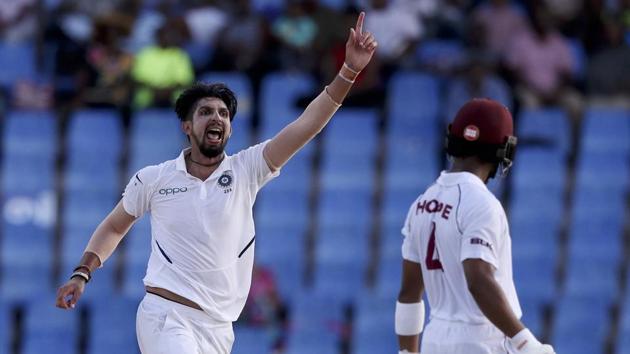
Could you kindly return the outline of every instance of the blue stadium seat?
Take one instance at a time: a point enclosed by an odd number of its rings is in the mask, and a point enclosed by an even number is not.
[[[13,110],[8,112],[5,118],[3,137],[3,152],[4,156],[23,156],[36,157],[40,159],[50,160],[54,159],[57,149],[57,121],[52,111],[27,111]]]
[[[308,151],[300,151],[289,160],[281,169],[279,177],[273,180],[263,188],[263,193],[273,193],[276,191],[287,191],[306,192],[310,191],[312,185],[313,175],[312,171],[313,169],[313,154]]]
[[[256,237],[256,259],[259,263],[266,264],[274,264],[280,262],[287,262],[292,261],[296,263],[302,262],[305,254],[305,237],[307,225],[293,226],[283,226],[279,225],[265,227],[257,226]]]
[[[9,305],[4,302],[0,302],[0,353],[10,353],[11,347],[10,349],[12,337],[15,335],[13,328],[13,318],[11,309]]]
[[[608,194],[616,192],[621,193],[628,190],[630,186],[630,165],[629,161],[630,153],[626,153],[621,151],[601,152],[595,152],[585,151],[578,156],[576,170],[576,186],[578,189],[587,188],[596,189]]]
[[[604,353],[604,342],[609,329],[609,316],[607,306],[601,301],[595,301],[592,299],[584,299],[567,297],[560,299],[556,307],[552,332],[553,336],[551,341],[557,353],[593,353],[597,354]]]
[[[195,41],[188,41],[183,48],[189,56],[190,60],[195,71],[199,71],[206,65],[209,63],[213,55],[214,49],[212,43],[208,43]]]
[[[544,322],[543,313],[543,309],[539,300],[537,299],[531,299],[524,297],[519,294],[519,301],[523,315],[521,320],[530,331],[538,338],[542,338],[544,334],[543,332]]]
[[[528,187],[534,187],[543,190],[564,191],[566,175],[566,160],[564,156],[556,151],[550,149],[537,147],[528,147],[517,150],[513,167],[510,173],[515,188],[518,189]]]
[[[101,162],[112,161],[118,162],[122,148],[122,127],[121,120],[116,111],[112,110],[83,109],[76,112],[72,115],[68,128],[67,145],[67,153],[70,159],[77,159],[80,161],[92,160],[96,155]]]
[[[576,79],[584,79],[588,62],[587,54],[580,38],[570,38],[567,42],[574,62],[573,75]]]
[[[310,292],[297,294],[291,304],[291,330],[287,346],[287,353],[307,353],[311,354],[322,353],[334,353],[339,351],[338,347],[344,322],[342,303],[336,298],[332,298],[319,295]]]
[[[87,353],[92,354],[121,353],[139,353],[136,337],[136,313],[140,298],[127,298],[118,296],[114,296],[97,302],[92,301],[90,305],[91,312],[90,315]]]
[[[402,236],[398,242],[397,253],[386,256],[382,255],[379,264],[376,277],[375,292],[381,296],[386,296],[392,298],[397,298],[400,288],[402,276],[402,261],[403,261],[400,249],[402,244]]]
[[[377,134],[377,118],[376,111],[372,110],[352,109],[347,109],[338,112],[324,130],[324,138],[323,153],[327,155],[335,154],[350,155],[356,155],[361,154],[374,155],[378,143],[379,137]]]
[[[625,354],[630,353],[630,296],[626,296],[625,300],[622,302],[621,315],[619,326],[619,329],[617,334],[616,349],[615,354]]]
[[[0,87],[9,88],[19,80],[30,79],[34,79],[36,75],[35,56],[35,49],[33,43],[17,43],[1,42],[0,40],[0,67],[4,69],[0,73]]]
[[[576,257],[568,260],[567,270],[565,284],[565,295],[572,296],[588,299],[611,302],[617,297],[618,291],[618,264],[604,263],[593,263]]]
[[[397,347],[397,338],[394,329],[393,315],[395,310],[395,296],[376,296],[370,293],[360,296],[357,300],[352,337],[352,353],[380,354],[388,352]]]
[[[124,263],[125,265],[123,275],[123,294],[128,297],[141,297],[145,292],[142,280],[146,272],[147,265],[151,251],[151,238],[150,219],[148,215],[145,215],[136,222],[128,234],[123,240],[124,253],[125,259]]]
[[[432,40],[423,41],[418,47],[416,54],[416,58],[421,65],[432,66],[437,66],[449,68],[461,65],[466,59],[466,52],[461,41],[455,40],[444,40],[434,39]]]
[[[271,352],[272,342],[271,331],[263,327],[255,327],[236,323],[234,326],[235,341],[231,353],[236,354],[267,354]]]
[[[566,112],[559,108],[546,108],[542,109],[526,109],[521,113],[517,122],[516,133],[520,142],[536,143],[553,151],[557,151],[563,154],[569,153],[571,141],[571,129]]]
[[[264,191],[258,198],[255,209],[256,213],[255,218],[257,226],[265,225],[266,226],[283,226],[292,227],[304,225],[308,223],[309,210],[308,209],[309,196],[306,191],[276,191],[270,192]]]
[[[545,258],[513,258],[513,277],[517,291],[520,297],[524,297],[542,303],[548,303],[552,300],[556,293],[555,268],[555,261]]]
[[[56,353],[73,354],[78,353],[79,312],[75,310],[73,311],[67,311],[54,307],[54,295],[46,293],[46,295],[34,300],[26,306],[23,333],[23,354],[37,354],[49,352],[53,348]]]
[[[261,141],[273,137],[285,126],[294,120],[302,113],[302,109],[296,106],[295,103],[300,98],[315,93],[316,85],[314,79],[306,74],[298,73],[273,73],[266,76],[263,80],[261,85],[260,104],[260,117],[261,121],[260,132]],[[307,144],[304,149],[310,150],[313,144]]]
[[[406,219],[409,210],[412,204],[423,191],[417,189],[415,190],[400,190],[388,191],[383,196],[383,200],[381,206],[381,223],[387,228],[391,228],[397,231],[396,232],[397,236],[400,235],[400,231]]]
[[[400,71],[392,76],[389,83],[387,102],[387,108],[390,126],[415,127],[422,127],[427,129],[419,130],[425,132],[421,137],[434,135],[440,109],[440,96],[438,80],[434,77],[425,73]]]
[[[318,207],[318,224],[322,229],[326,229],[338,227],[346,229],[350,229],[357,233],[366,233],[371,224],[372,216],[372,191],[354,191],[333,190],[321,192]]]
[[[402,189],[404,190],[415,189],[417,194],[421,193],[439,176],[437,155],[436,150],[437,144],[434,140],[416,139],[390,135],[388,140],[384,171],[384,184],[385,192]]]
[[[322,260],[316,260],[315,278],[313,291],[317,294],[342,301],[351,301],[360,293],[365,290],[366,267],[359,262],[345,259],[327,259],[326,261]],[[355,250],[346,250],[346,255],[350,255]]]
[[[43,291],[48,292],[53,292],[59,284],[52,282],[52,264],[41,262],[35,262],[31,264],[3,264],[1,269],[2,273],[0,292],[0,299],[8,301],[22,301],[29,300],[40,295]]]
[[[340,154],[336,155],[330,154],[323,157],[321,168],[320,185],[324,191],[329,191],[338,190],[367,192],[374,189],[376,172],[375,169],[375,161],[373,157],[368,155],[344,155]]]
[[[628,139],[630,132],[630,121],[629,114],[626,110],[611,108],[590,108],[585,113],[582,129],[581,142],[582,151],[593,152],[621,152],[627,156],[630,152],[630,139]]]

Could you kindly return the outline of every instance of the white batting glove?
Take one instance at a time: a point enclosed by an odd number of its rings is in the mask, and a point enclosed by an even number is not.
[[[556,354],[552,346],[547,344],[543,344],[538,341],[530,331],[526,328],[521,331],[513,337],[508,340],[508,345],[507,345],[509,353],[514,354]]]

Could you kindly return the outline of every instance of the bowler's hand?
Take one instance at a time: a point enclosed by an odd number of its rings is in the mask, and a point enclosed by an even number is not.
[[[378,44],[373,35],[369,32],[363,32],[363,25],[365,16],[365,12],[361,12],[357,20],[355,28],[351,28],[349,37],[346,44],[346,53],[345,62],[351,69],[358,72],[364,69],[370,61],[375,51]]]
[[[64,309],[69,309],[74,308],[79,299],[83,293],[85,288],[85,280],[79,277],[75,277],[71,279],[58,289],[57,293],[56,302],[56,307]]]

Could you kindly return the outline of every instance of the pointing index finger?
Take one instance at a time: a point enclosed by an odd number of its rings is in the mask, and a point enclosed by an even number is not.
[[[365,12],[362,11],[359,16],[356,24],[355,31],[360,35],[364,34],[363,33],[363,24],[365,16]]]

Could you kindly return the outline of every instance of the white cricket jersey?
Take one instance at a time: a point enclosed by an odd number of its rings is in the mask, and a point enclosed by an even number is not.
[[[226,156],[215,171],[204,181],[187,173],[184,155],[189,150],[185,150],[174,160],[170,160],[155,166],[145,167],[132,177],[123,194],[123,206],[127,213],[139,218],[146,212],[150,213],[152,240],[152,247],[144,283],[148,286],[164,288],[194,301],[209,315],[217,321],[236,321],[242,310],[250,289],[254,252],[254,231],[253,207],[257,193],[263,185],[278,174],[271,171],[263,157],[264,142],[231,156]]]
[[[520,318],[522,314],[512,277],[511,242],[506,215],[500,203],[476,175],[466,172],[448,173],[443,171],[436,182],[412,204],[402,231],[404,238],[402,249],[403,258],[420,264],[432,317],[450,321],[457,321],[474,324],[485,324],[489,322],[479,308],[468,289],[462,262],[467,259],[480,259],[491,264],[495,270],[494,277],[504,293],[516,316]]]

